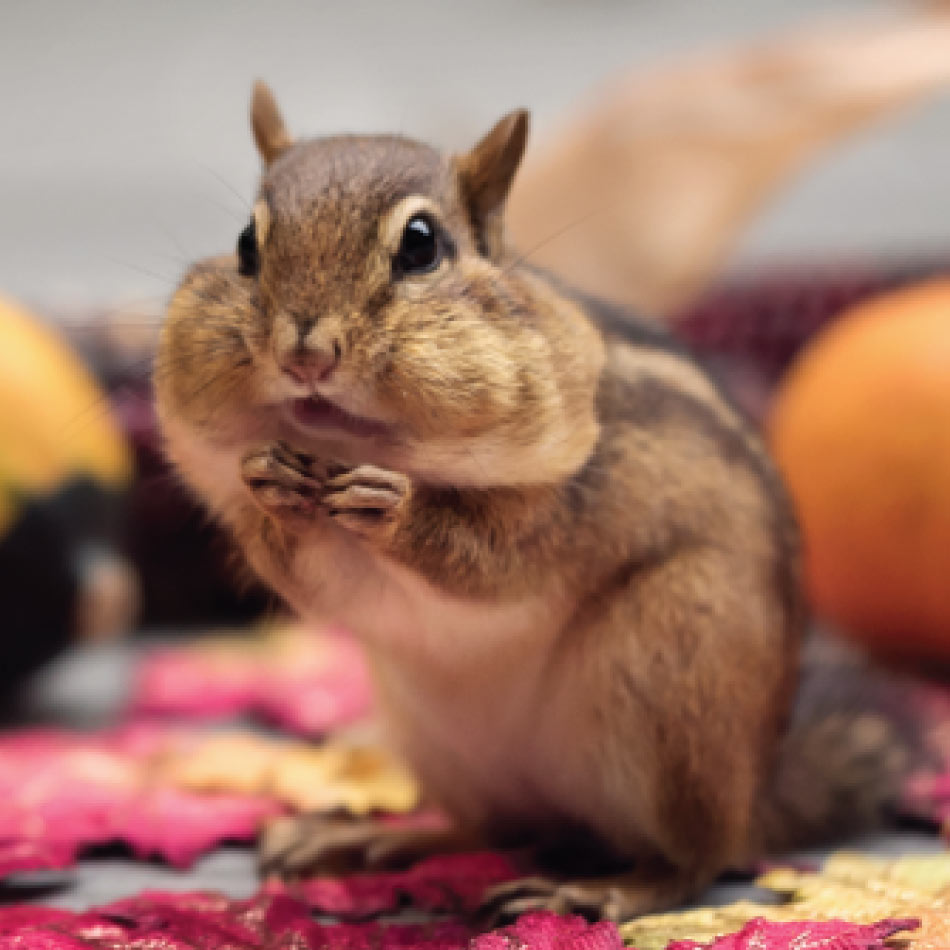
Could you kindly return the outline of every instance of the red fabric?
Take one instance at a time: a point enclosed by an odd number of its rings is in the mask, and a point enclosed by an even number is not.
[[[468,854],[453,854],[425,859],[407,871],[349,875],[341,878],[320,877],[292,883],[271,881],[264,886],[270,894],[286,893],[302,900],[315,910],[350,919],[364,918],[395,910],[404,903],[429,911],[466,913],[475,910],[489,887],[519,877],[518,869],[503,855],[492,852],[479,852]]]
[[[508,928],[475,937],[458,921],[438,921],[420,924],[366,923],[321,924],[314,921],[306,904],[285,895],[259,895],[248,900],[232,900],[215,893],[147,893],[81,914],[41,907],[0,907],[0,947],[23,950],[117,950],[291,950],[486,950],[622,950],[618,929],[609,923],[590,925],[580,918],[541,913],[527,915]]]
[[[82,913],[37,906],[0,907],[0,948],[7,950],[204,950],[526,950],[624,950],[618,929],[611,923],[588,924],[583,918],[543,912],[526,914],[509,927],[474,936],[461,921],[444,920],[420,924],[365,923],[320,924],[313,920],[307,904],[286,894],[260,894],[248,900],[234,900],[218,894],[202,892],[180,893],[148,892]],[[866,925],[837,921],[786,923],[755,918],[738,932],[702,945],[693,941],[672,941],[667,950],[883,950],[886,938],[917,926],[916,919],[888,920]]]

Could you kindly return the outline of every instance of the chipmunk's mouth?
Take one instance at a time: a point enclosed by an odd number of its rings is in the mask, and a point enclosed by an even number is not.
[[[357,437],[376,437],[389,434],[392,428],[383,423],[354,415],[321,396],[315,394],[311,396],[290,400],[290,414],[297,425],[310,431],[323,430],[341,431]]]

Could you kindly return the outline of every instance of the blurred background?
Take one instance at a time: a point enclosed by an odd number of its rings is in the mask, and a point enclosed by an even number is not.
[[[345,636],[311,627],[261,627],[281,606],[239,572],[229,543],[180,487],[163,462],[148,382],[154,342],[165,301],[192,260],[231,249],[248,218],[259,169],[246,117],[252,80],[269,81],[293,132],[397,131],[455,150],[467,147],[509,108],[527,106],[534,117],[529,150],[509,203],[509,235],[520,253],[579,285],[664,323],[708,363],[770,443],[800,512],[807,550],[806,584],[818,620],[889,660],[940,674],[950,659],[950,194],[950,10],[945,3],[890,0],[481,0],[477,2],[251,2],[3,1],[0,22],[0,714],[11,720],[108,728],[88,735],[2,732],[0,741],[0,899],[49,895],[9,885],[19,872],[80,866],[67,889],[49,891],[52,902],[78,908],[144,886],[211,886],[246,896],[258,885],[251,851],[215,852],[188,877],[129,862],[129,849],[185,867],[221,840],[251,842],[262,817],[214,825],[222,803],[204,793],[275,794],[248,764],[263,761],[240,743],[205,757],[179,738],[197,722],[243,720],[314,740],[365,716],[372,699],[359,651]],[[890,836],[873,846],[886,852],[942,849],[932,829],[950,823],[950,782],[926,778],[911,813],[927,830],[915,841]],[[944,686],[933,706],[938,759],[950,771],[950,703]],[[307,772],[297,801],[256,801],[265,811],[310,807],[318,785]],[[190,765],[210,763],[208,775],[169,779],[167,743]],[[170,717],[174,735],[138,731],[143,716]],[[169,786],[198,798],[167,799]]]
[[[96,0],[84,4],[6,0],[0,34],[0,208],[0,286],[8,295],[65,312],[126,299],[162,301],[187,260],[230,247],[247,214],[258,168],[245,117],[250,83],[257,76],[271,83],[294,130],[309,134],[343,131],[398,131],[461,148],[512,106],[530,106],[535,120],[531,144],[537,147],[608,78],[763,36],[859,14],[891,17],[900,5],[872,0],[653,0],[535,0],[444,3],[404,0],[400,3],[210,2],[127,3]],[[944,248],[947,200],[935,192],[950,161],[950,97],[937,97],[840,146],[782,193],[744,235],[731,266],[746,267],[781,256],[816,256],[827,251],[896,252]]]
[[[151,350],[164,303],[189,261],[231,248],[248,215],[259,168],[246,122],[252,79],[270,82],[295,133],[396,130],[453,149],[466,147],[507,109],[528,106],[534,122],[528,158],[511,200],[510,228],[518,249],[580,285],[666,322],[714,365],[747,412],[765,426],[776,390],[805,342],[843,310],[881,292],[942,273],[950,256],[948,233],[950,146],[950,19],[941,4],[862,0],[695,0],[480,3],[202,3],[52,2],[5,2],[0,40],[0,254],[1,336],[0,477],[5,492],[0,531],[0,607],[7,615],[5,678],[11,684],[68,644],[145,629],[172,633],[202,625],[241,623],[279,608],[261,589],[237,583],[229,546],[179,488],[162,463],[148,385]],[[819,612],[848,626],[854,615],[814,583]],[[787,472],[816,452],[795,446],[783,454]],[[928,644],[950,624],[943,616],[923,623]],[[845,546],[858,537],[835,525],[829,532]],[[807,407],[830,402],[820,385]],[[922,332],[919,348],[934,353],[934,340]]]

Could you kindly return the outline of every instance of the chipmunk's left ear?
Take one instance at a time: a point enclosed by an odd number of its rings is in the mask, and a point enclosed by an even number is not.
[[[480,251],[490,258],[501,253],[502,241],[501,213],[526,146],[530,114],[522,108],[506,115],[467,153],[455,159],[462,198],[469,213]]]
[[[251,124],[256,145],[265,166],[270,164],[293,144],[293,140],[287,130],[275,98],[269,87],[264,82],[257,80],[253,87],[250,110]]]

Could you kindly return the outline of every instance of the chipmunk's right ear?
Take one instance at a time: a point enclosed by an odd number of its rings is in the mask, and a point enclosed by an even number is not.
[[[496,258],[501,252],[502,236],[501,218],[504,204],[525,150],[528,132],[529,114],[525,109],[518,109],[504,116],[475,146],[471,151],[455,159],[461,192],[473,226],[480,251],[490,258]]]
[[[293,140],[286,128],[275,98],[269,87],[259,79],[253,86],[250,111],[251,125],[256,145],[265,166],[270,164],[293,144]]]

